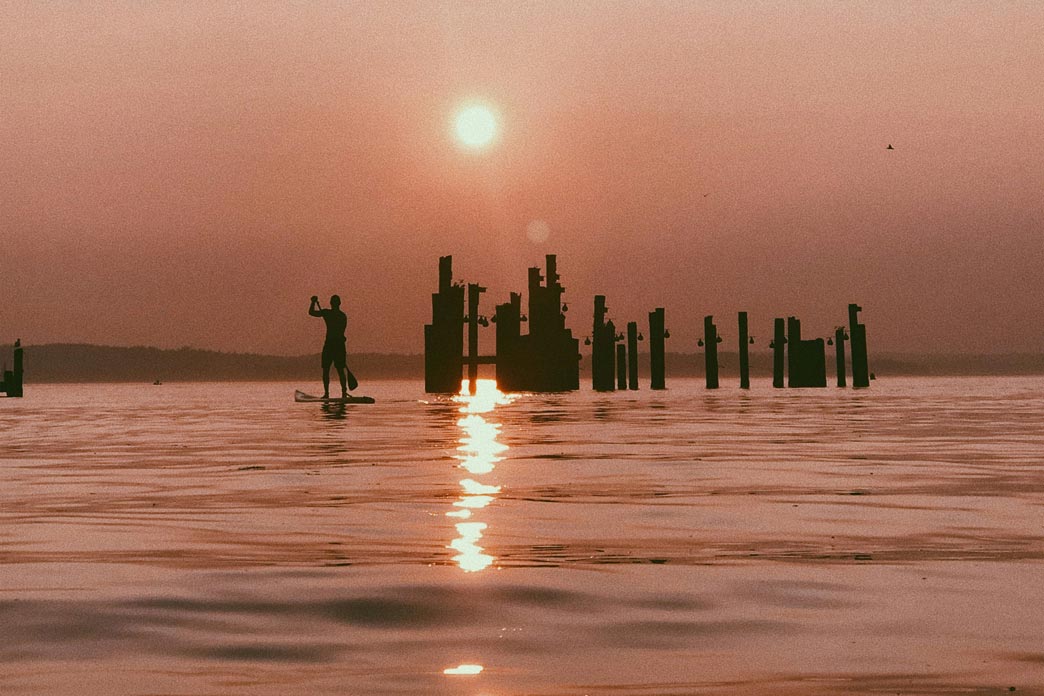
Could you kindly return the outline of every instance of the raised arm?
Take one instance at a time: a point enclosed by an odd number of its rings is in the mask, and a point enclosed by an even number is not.
[[[317,296],[312,296],[309,309],[309,315],[315,317],[322,317],[322,311],[319,305],[319,301]]]

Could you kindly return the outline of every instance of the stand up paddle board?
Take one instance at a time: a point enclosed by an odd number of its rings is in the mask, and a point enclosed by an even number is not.
[[[375,398],[368,396],[357,396],[351,395],[342,398],[338,397],[323,397],[310,395],[299,390],[295,390],[295,402],[313,402],[335,404],[371,404],[375,403]]]

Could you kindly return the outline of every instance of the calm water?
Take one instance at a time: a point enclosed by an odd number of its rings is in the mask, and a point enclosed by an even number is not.
[[[695,382],[673,380],[667,392],[501,396],[489,392],[471,400],[431,399],[414,383],[372,383],[365,388],[379,403],[340,409],[292,402],[293,385],[273,383],[70,386],[30,386],[26,399],[0,399],[0,694],[456,694],[470,696],[541,694],[835,694],[1044,693],[1044,378],[880,380],[869,390],[774,391],[765,383],[744,395],[731,383],[711,394]]]

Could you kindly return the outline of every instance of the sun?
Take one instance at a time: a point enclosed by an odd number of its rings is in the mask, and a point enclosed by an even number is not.
[[[456,115],[454,131],[457,139],[464,146],[473,149],[481,149],[492,143],[497,134],[497,124],[495,115],[489,107],[482,105],[470,105],[460,110]]]

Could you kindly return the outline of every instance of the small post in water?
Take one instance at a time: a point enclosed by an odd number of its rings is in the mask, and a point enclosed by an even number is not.
[[[845,329],[842,325],[835,329],[834,343],[835,341],[836,361],[837,383],[837,387],[846,387],[846,361],[844,345],[846,338]]]
[[[718,336],[712,315],[707,315],[704,320],[705,361],[706,369],[706,387],[709,389],[718,389],[719,383],[717,350]]]
[[[650,388],[656,390],[665,389],[665,339],[666,337],[664,308],[658,308],[649,314],[650,362]]]
[[[773,353],[773,388],[783,388],[784,384],[785,346],[786,342],[785,331],[785,320],[781,318],[774,318],[774,335],[772,343]]]
[[[740,381],[740,387],[743,389],[749,389],[750,385],[749,376],[749,358],[748,345],[751,342],[748,335],[748,317],[747,312],[739,312],[738,316],[739,340],[738,338]]]
[[[626,390],[628,386],[627,383],[627,349],[623,343],[619,343],[616,347],[616,357],[617,389],[622,390]]]
[[[638,349],[637,322],[628,322],[627,328],[628,389],[633,390],[638,390]]]
[[[864,388],[869,387],[869,376],[866,331],[866,326],[858,321],[858,315],[862,308],[856,304],[849,304],[849,335],[851,344],[853,387],[858,388]]]

